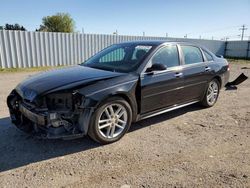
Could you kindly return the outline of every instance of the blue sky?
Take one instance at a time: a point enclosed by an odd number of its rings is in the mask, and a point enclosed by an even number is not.
[[[246,32],[246,36],[250,36],[250,0],[184,0],[180,1],[172,0],[73,0],[69,1],[65,0],[0,0],[1,4],[0,9],[0,25],[7,23],[19,23],[29,30],[34,31],[41,23],[43,16],[52,15],[58,12],[67,12],[72,16],[76,23],[76,30],[81,32],[83,27],[86,33],[100,33],[111,34],[117,29],[119,34],[130,35],[142,35],[143,31],[147,36],[166,36],[166,32],[171,37],[183,37],[186,33],[189,38],[200,38],[212,39],[210,38],[219,39],[228,36],[232,39],[237,37],[240,33],[239,28],[242,24],[246,24],[248,28]]]

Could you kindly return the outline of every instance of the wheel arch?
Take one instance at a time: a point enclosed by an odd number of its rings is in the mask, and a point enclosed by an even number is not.
[[[137,115],[138,107],[137,103],[135,99],[133,99],[133,97],[128,95],[127,93],[121,92],[117,92],[119,93],[114,93],[109,95],[105,97],[101,100],[98,102],[97,107],[101,104],[107,100],[112,97],[118,97],[123,99],[130,105],[132,112],[132,121],[133,123],[136,119]]]
[[[221,77],[218,75],[212,78],[215,79],[219,82],[220,85],[219,86],[221,90],[222,81]]]

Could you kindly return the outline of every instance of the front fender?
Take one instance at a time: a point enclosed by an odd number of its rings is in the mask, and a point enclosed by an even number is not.
[[[131,118],[135,121],[138,110],[138,106],[136,98],[136,90],[138,86],[138,77],[136,76],[130,76],[126,75],[128,76],[124,76],[108,80],[99,81],[92,85],[78,89],[78,93],[84,96],[84,101],[83,108],[85,109],[86,113],[82,115],[81,120],[80,120],[83,127],[81,127],[82,131],[86,132],[87,127],[85,126],[90,124],[90,118],[97,107],[104,101],[109,98],[113,96],[119,96],[125,99],[130,105],[133,113],[133,118]]]

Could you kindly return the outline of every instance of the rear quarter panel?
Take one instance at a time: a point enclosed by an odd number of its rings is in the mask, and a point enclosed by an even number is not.
[[[218,58],[216,57],[213,62],[208,62],[211,64],[209,64],[212,68],[214,71],[214,76],[219,76],[221,80],[220,79],[221,83],[221,88],[224,87],[227,82],[228,82],[230,74],[229,69],[229,64],[226,59],[222,58]]]

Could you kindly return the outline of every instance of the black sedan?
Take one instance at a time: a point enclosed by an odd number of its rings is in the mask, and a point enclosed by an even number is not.
[[[189,105],[198,102],[207,107],[211,107],[216,103],[220,89],[228,82],[229,74],[229,64],[225,59],[216,56],[207,49],[193,44],[178,42],[152,41],[138,41],[118,44],[108,47],[95,55],[85,62],[76,66],[45,72],[29,78],[18,85],[8,96],[7,101],[12,121],[19,129],[43,138],[74,138],[88,135],[97,142],[104,143],[110,143],[119,140],[129,129],[131,123]]]

